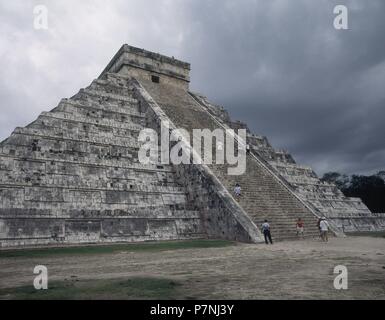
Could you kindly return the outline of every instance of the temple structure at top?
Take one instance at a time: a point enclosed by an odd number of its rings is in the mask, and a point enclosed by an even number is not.
[[[125,43],[106,67],[100,76],[101,77],[107,73],[119,73],[125,75],[130,76],[139,80],[151,80],[154,82],[159,82],[161,77],[163,82],[169,85],[173,85],[188,90],[189,86],[190,78],[189,74],[190,70],[190,64],[167,56],[130,46]]]

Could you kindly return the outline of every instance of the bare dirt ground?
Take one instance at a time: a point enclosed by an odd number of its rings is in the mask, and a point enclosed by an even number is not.
[[[75,278],[80,281],[126,279],[132,277],[151,277],[171,279],[180,284],[177,298],[186,299],[385,299],[385,239],[366,237],[331,238],[328,244],[315,240],[303,240],[277,243],[271,246],[264,245],[242,244],[219,248],[206,248],[184,249],[156,252],[123,252],[95,255],[83,255],[4,258],[0,258],[0,289],[31,285],[33,280],[33,269],[35,265],[45,265],[48,269],[50,281],[62,281]],[[336,265],[345,265],[348,270],[348,290],[334,290],[333,281],[336,276],[333,272]],[[107,291],[104,298],[108,298]],[[93,299],[92,294],[88,298]]]

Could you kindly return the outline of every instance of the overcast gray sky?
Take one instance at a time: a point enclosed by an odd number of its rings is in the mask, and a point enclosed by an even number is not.
[[[191,88],[208,96],[211,101],[223,105],[234,119],[244,120],[255,133],[266,135],[274,147],[288,149],[299,163],[312,166],[320,176],[327,171],[335,170],[346,173],[371,173],[385,169],[385,128],[383,124],[385,116],[385,0],[345,0],[341,1],[321,0],[215,0],[142,0],[138,1],[116,0],[39,0],[1,0],[0,8],[0,140],[6,138],[16,126],[24,126],[36,118],[40,112],[54,108],[62,98],[71,96],[98,76],[121,45],[125,43],[175,57],[192,63]],[[349,10],[349,30],[335,30],[333,9],[336,4],[345,4]],[[42,3],[48,7],[48,30],[34,30],[33,25],[33,7]]]

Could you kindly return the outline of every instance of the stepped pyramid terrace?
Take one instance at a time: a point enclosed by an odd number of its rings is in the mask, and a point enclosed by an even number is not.
[[[204,96],[189,90],[190,64],[179,60],[127,45],[123,45],[98,78],[71,98],[61,100],[55,108],[48,112],[42,112],[37,119],[25,127],[15,129],[11,135],[0,144],[0,243],[2,247],[52,244],[127,242],[180,239],[215,238],[257,243],[262,241],[260,226],[264,219],[269,219],[275,240],[288,240],[296,238],[295,222],[300,216],[306,225],[304,237],[318,237],[317,218],[326,216],[334,234],[340,236],[353,231],[385,231],[385,214],[373,214],[359,198],[347,198],[335,185],[321,181],[311,168],[297,164],[290,154],[273,148],[266,137],[252,133],[245,124],[231,119],[225,109],[212,103]],[[246,142],[249,147],[246,157],[246,171],[240,175],[228,175],[229,164],[165,164],[161,162],[145,164],[138,159],[140,144],[138,138],[142,129],[151,128],[161,135],[161,122],[168,122],[171,128],[182,128],[192,135],[193,129],[240,129],[246,129]],[[242,186],[242,197],[237,201],[233,196],[233,189],[237,182]],[[243,143],[242,138],[235,136],[236,145]]]

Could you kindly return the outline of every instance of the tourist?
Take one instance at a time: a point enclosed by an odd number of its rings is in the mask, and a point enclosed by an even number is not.
[[[304,237],[304,223],[301,218],[298,218],[296,225],[297,235],[298,237],[300,234],[303,239]]]
[[[234,189],[234,193],[237,200],[240,198],[241,194],[241,188],[239,184],[237,183]]]
[[[266,219],[262,225],[262,232],[264,235],[265,243],[268,244],[268,239],[271,245],[272,244],[273,244],[270,230],[270,226],[267,219]]]
[[[317,221],[317,227],[319,231],[319,235],[322,240],[322,235],[320,225],[320,223],[322,219],[320,217]]]
[[[328,222],[327,222],[325,217],[323,217],[320,222],[321,238],[324,242],[328,242],[328,234],[329,226]]]

